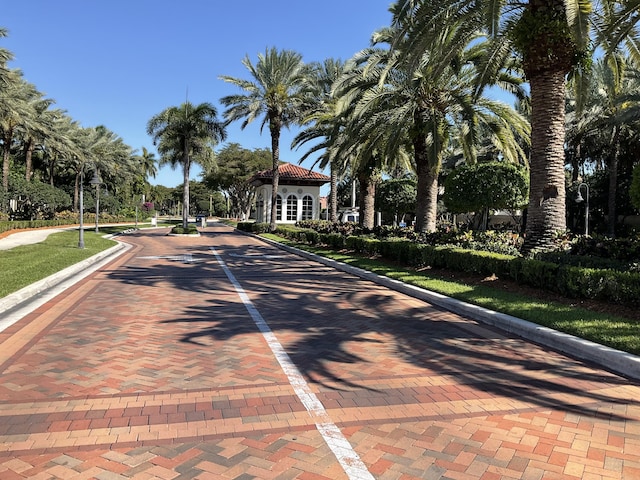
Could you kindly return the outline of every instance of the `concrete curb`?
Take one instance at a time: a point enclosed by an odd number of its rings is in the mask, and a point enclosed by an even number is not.
[[[289,252],[357,276],[430,303],[455,313],[471,318],[534,342],[565,353],[576,358],[594,363],[606,369],[633,379],[640,380],[640,357],[567,334],[515,317],[470,304],[427,290],[392,279],[280,243],[276,241],[257,236],[256,237],[267,243]]]

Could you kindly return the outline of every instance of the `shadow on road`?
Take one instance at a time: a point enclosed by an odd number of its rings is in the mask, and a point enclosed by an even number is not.
[[[309,381],[330,389],[353,390],[364,389],[384,396],[384,390],[371,385],[371,379],[405,375],[444,375],[476,390],[480,396],[489,394],[531,402],[543,408],[560,409],[582,415],[620,420],[624,418],[612,413],[604,413],[599,410],[599,402],[637,404],[638,400],[612,398],[593,391],[596,384],[629,384],[626,379],[602,371],[588,369],[582,362],[548,351],[494,329],[480,326],[425,303],[411,302],[412,308],[398,301],[399,294],[375,286],[365,281],[252,241],[239,242],[239,233],[224,231],[216,239],[206,236],[145,267],[122,268],[110,274],[112,280],[153,288],[157,282],[171,282],[174,288],[208,296],[196,304],[176,306],[176,317],[164,322],[188,324],[191,330],[175,341],[203,345],[207,338],[224,341],[243,334],[256,333],[258,329],[239,301],[210,248],[215,242],[216,248],[271,329],[277,335],[293,362]]]

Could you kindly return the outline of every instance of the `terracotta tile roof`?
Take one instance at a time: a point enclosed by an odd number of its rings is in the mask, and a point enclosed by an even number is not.
[[[330,181],[330,177],[323,174],[306,169],[299,166],[288,163],[282,163],[279,167],[279,184],[316,184],[321,185]],[[268,169],[257,173],[248,181],[253,185],[269,184],[272,180],[272,170]]]

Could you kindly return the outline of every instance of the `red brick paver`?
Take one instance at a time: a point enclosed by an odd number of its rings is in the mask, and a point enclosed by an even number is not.
[[[203,479],[214,478],[341,479],[347,477],[212,253],[215,247],[313,391],[375,479],[640,479],[640,387],[631,381],[394,292],[278,250],[216,224],[197,238],[165,236],[166,231],[139,233],[124,238],[135,248],[7,329],[0,337],[0,479],[72,479]]]

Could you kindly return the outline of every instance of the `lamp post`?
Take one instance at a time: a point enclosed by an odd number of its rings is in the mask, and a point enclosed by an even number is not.
[[[84,214],[83,195],[83,190],[84,174],[81,170],[80,177],[79,204],[79,234],[78,249],[85,249],[84,236],[84,229],[83,218]]]
[[[589,235],[589,188],[588,184],[584,183],[580,183],[578,186],[578,192],[576,198],[576,202],[580,203],[585,201],[585,235]],[[585,186],[586,198],[583,198],[581,192],[581,188]]]
[[[96,211],[95,232],[99,234],[99,189],[101,182],[97,169],[94,173],[93,177],[90,182],[91,185],[95,185],[96,189]]]

